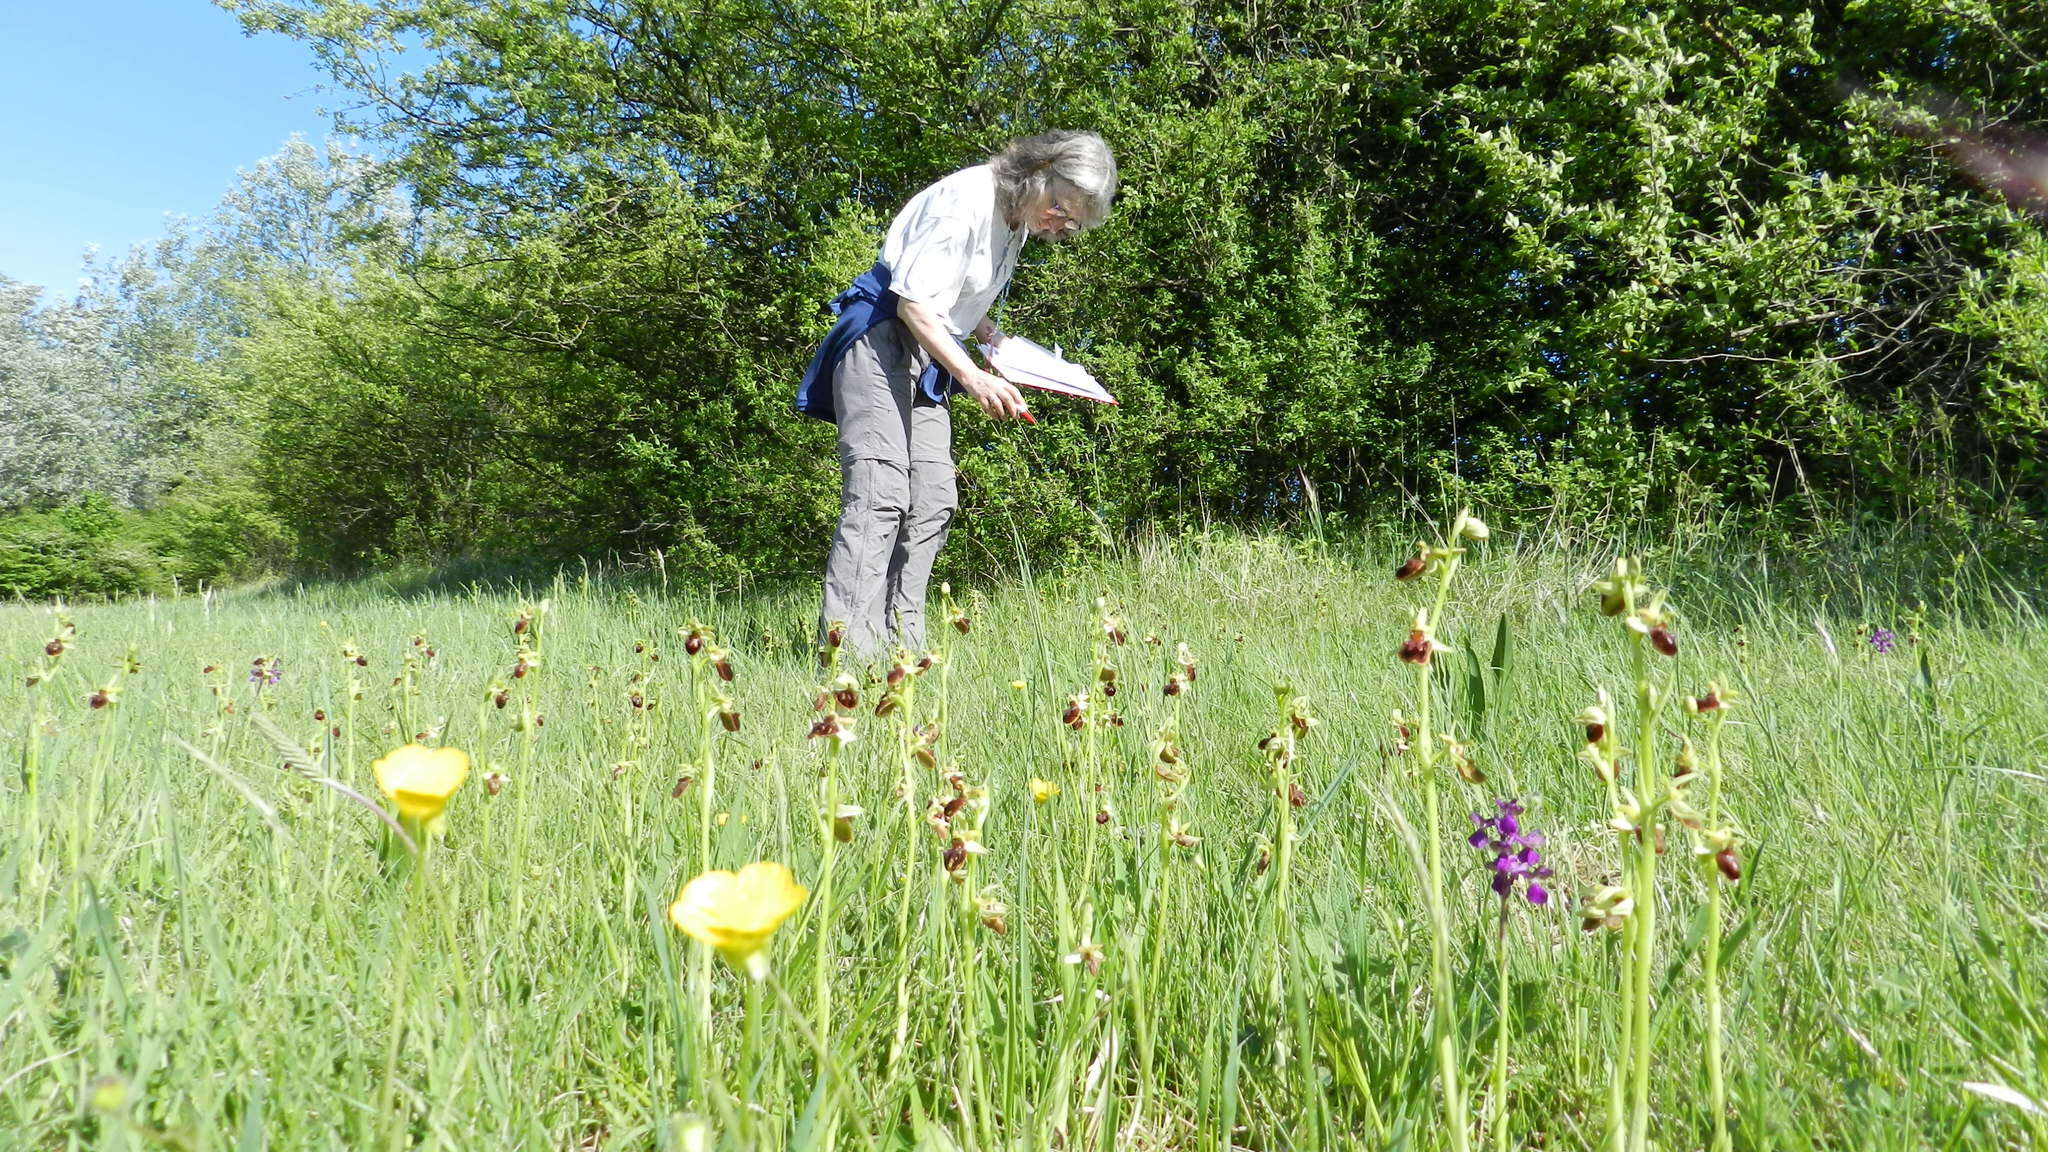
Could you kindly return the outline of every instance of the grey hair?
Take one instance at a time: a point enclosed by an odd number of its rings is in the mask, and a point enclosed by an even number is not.
[[[1105,222],[1119,181],[1116,162],[1105,142],[1096,133],[1068,130],[1055,130],[1014,140],[988,161],[994,172],[998,204],[1005,217],[1014,217],[1021,207],[1053,191],[1055,183],[1077,192],[1079,201],[1069,207],[1084,231]]]

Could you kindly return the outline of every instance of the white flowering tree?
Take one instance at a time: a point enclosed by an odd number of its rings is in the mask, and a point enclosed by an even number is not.
[[[132,503],[144,493],[144,451],[136,419],[138,392],[135,377],[108,346],[104,310],[87,300],[38,308],[39,289],[0,277],[0,509],[36,508],[66,503],[96,491],[118,503]]]

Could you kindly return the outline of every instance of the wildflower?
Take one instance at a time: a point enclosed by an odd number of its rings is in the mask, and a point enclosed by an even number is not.
[[[1583,726],[1587,745],[1598,745],[1604,742],[1610,720],[1608,710],[1604,706],[1606,694],[1604,688],[1601,693],[1604,705],[1587,706],[1575,718],[1575,722]]]
[[[1549,892],[1542,882],[1552,877],[1552,870],[1543,863],[1540,849],[1546,841],[1543,833],[1522,827],[1520,818],[1525,809],[1513,800],[1499,799],[1494,816],[1482,817],[1478,812],[1470,815],[1476,829],[1467,840],[1475,849],[1490,853],[1491,888],[1504,901],[1513,895],[1518,885],[1525,885],[1524,894],[1530,904],[1540,906],[1548,904]]]
[[[858,805],[848,804],[841,804],[833,815],[832,822],[832,833],[835,840],[841,843],[847,843],[852,841],[854,834],[853,820],[865,814],[864,809]]]
[[[65,645],[61,638],[49,640],[44,647],[45,655],[52,658],[61,656],[65,650]]]
[[[856,740],[855,725],[855,718],[851,716],[841,716],[835,713],[827,713],[815,722],[808,733],[809,738],[828,738],[836,750],[841,750]]]
[[[1597,890],[1581,907],[1580,912],[1582,929],[1589,932],[1601,929],[1619,929],[1633,909],[1634,901],[1625,888],[1609,885]]]
[[[1017,679],[1010,682],[1010,687],[1014,690],[1020,691],[1024,690],[1027,686],[1025,681],[1021,679]]]
[[[282,671],[282,660],[278,657],[257,657],[252,662],[252,666],[248,676],[248,682],[258,687],[273,686],[280,682]]]
[[[1088,700],[1085,692],[1071,696],[1061,718],[1062,723],[1078,731],[1085,727],[1088,708]]]
[[[1063,962],[1070,965],[1083,965],[1091,975],[1098,974],[1105,957],[1104,950],[1092,940],[1085,931],[1075,951],[1063,957]]]
[[[1488,539],[1490,531],[1483,521],[1461,510],[1454,524],[1452,534],[1454,539],[1461,537],[1468,540],[1479,541]]]
[[[93,691],[88,697],[89,707],[95,710],[102,709],[113,703],[117,696],[117,692],[110,686]]]
[[[1291,689],[1287,701],[1287,717],[1296,737],[1305,737],[1310,728],[1321,722],[1310,714],[1306,695],[1292,693]]]
[[[500,794],[508,779],[502,771],[492,771],[485,778],[485,783],[488,795],[495,796]]]
[[[798,909],[808,893],[781,863],[757,862],[745,866],[737,873],[715,869],[698,876],[686,885],[670,908],[671,921],[684,933],[718,950],[730,966],[758,981],[766,978],[769,968],[766,950],[777,927]]]
[[[1648,589],[1641,573],[1640,565],[1625,557],[1617,559],[1610,575],[1594,583],[1590,589],[1599,596],[1601,614],[1605,616],[1618,616],[1628,611],[1636,596]]]
[[[1408,639],[1398,649],[1399,658],[1404,662],[1419,665],[1427,665],[1435,652],[1449,651],[1448,646],[1436,641],[1429,627],[1426,610],[1418,611]]]
[[[859,682],[849,673],[843,672],[827,687],[832,699],[842,709],[851,710],[859,706]]]
[[[1658,593],[1647,603],[1634,609],[1625,622],[1629,629],[1647,637],[1652,647],[1661,654],[1668,656],[1676,656],[1677,642],[1670,628],[1671,618],[1662,606],[1664,594]]]
[[[1044,804],[1059,794],[1061,790],[1058,784],[1041,778],[1031,778],[1028,787],[1035,803]]]
[[[1394,576],[1397,581],[1408,582],[1422,575],[1428,566],[1428,558],[1425,551],[1409,558],[1395,569]]]
[[[1897,636],[1891,629],[1879,627],[1872,631],[1869,637],[1869,642],[1874,651],[1881,656],[1887,654],[1895,647]]]
[[[1007,934],[1006,912],[1008,908],[1002,903],[992,898],[984,897],[977,900],[977,909],[982,925],[999,935]]]
[[[1684,739],[1674,762],[1673,789],[1682,788],[1698,777],[1699,773],[1698,758],[1690,739]]]
[[[466,778],[470,768],[470,758],[457,748],[429,748],[416,744],[408,744],[387,754],[372,764],[371,771],[379,786],[392,799],[403,819],[419,824],[430,824],[440,818],[449,799]]]
[[[1447,758],[1462,780],[1469,784],[1482,784],[1486,778],[1484,774],[1476,765],[1471,755],[1469,743],[1456,739],[1450,732],[1444,732],[1440,735],[1444,744]]]
[[[1709,681],[1705,694],[1696,698],[1687,697],[1682,703],[1683,709],[1689,714],[1698,714],[1717,711],[1737,702],[1737,698],[1717,681]]]

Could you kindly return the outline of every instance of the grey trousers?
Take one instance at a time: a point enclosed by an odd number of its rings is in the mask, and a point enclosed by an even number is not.
[[[949,409],[927,402],[916,384],[929,356],[896,320],[879,323],[849,349],[834,373],[834,398],[842,476],[842,512],[830,551],[824,579],[821,630],[835,620],[846,624],[844,645],[857,660],[883,656],[892,642],[916,651],[925,641],[925,597],[935,557],[947,537],[957,504]]]

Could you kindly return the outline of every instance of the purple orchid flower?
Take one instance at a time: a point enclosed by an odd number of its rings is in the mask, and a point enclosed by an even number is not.
[[[1520,886],[1529,904],[1545,906],[1551,897],[1544,883],[1554,874],[1543,862],[1541,850],[1547,839],[1541,831],[1523,828],[1520,818],[1524,811],[1522,806],[1510,799],[1499,799],[1493,816],[1470,815],[1476,830],[1467,838],[1470,846],[1489,854],[1490,887],[1505,902]]]

